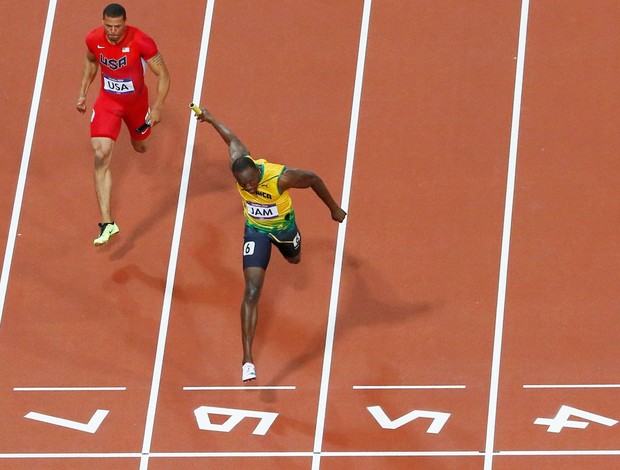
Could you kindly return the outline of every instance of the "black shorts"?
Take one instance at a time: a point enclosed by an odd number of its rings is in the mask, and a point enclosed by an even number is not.
[[[299,255],[301,251],[301,235],[295,223],[288,230],[271,233],[265,233],[257,230],[247,225],[245,227],[243,250],[243,268],[254,267],[259,267],[266,269],[269,263],[271,254],[271,245],[275,245],[283,256],[288,259]]]

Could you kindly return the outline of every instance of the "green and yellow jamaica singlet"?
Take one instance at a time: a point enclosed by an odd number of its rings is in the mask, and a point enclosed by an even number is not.
[[[261,175],[256,194],[252,194],[246,191],[238,184],[236,186],[243,200],[244,213],[246,224],[260,231],[271,233],[285,230],[293,225],[295,218],[291,199],[287,190],[282,193],[279,192],[277,185],[280,176],[286,167],[280,164],[269,163],[264,159],[253,160],[259,169]]]

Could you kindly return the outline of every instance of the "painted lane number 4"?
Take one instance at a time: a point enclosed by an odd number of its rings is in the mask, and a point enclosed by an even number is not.
[[[555,417],[551,418],[537,418],[533,423],[539,425],[548,426],[547,432],[556,433],[560,433],[565,427],[569,428],[584,429],[592,422],[610,427],[616,425],[618,421],[610,418],[585,411],[565,405],[562,405]],[[577,421],[569,419],[572,416],[586,421]]]

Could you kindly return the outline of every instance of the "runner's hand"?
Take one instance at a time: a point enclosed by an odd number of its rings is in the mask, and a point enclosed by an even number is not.
[[[159,109],[152,109],[149,114],[147,118],[147,120],[151,122],[151,126],[154,126],[161,121],[161,113]]]
[[[339,223],[343,222],[347,214],[343,209],[339,208],[337,210],[333,211],[331,215],[333,220],[339,222]]]
[[[86,97],[79,97],[77,101],[76,108],[79,113],[84,114],[86,110]]]
[[[201,108],[201,114],[197,115],[196,119],[203,122],[207,122],[211,123],[213,121],[213,117],[210,113],[206,108]]]

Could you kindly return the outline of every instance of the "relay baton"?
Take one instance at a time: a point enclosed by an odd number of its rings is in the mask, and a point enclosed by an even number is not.
[[[145,123],[136,129],[135,132],[139,134],[143,134],[150,128],[152,123],[151,122],[150,120],[146,120]]]
[[[196,116],[200,116],[202,113],[202,111],[200,107],[193,102],[192,101],[189,105],[189,106],[194,112]]]

